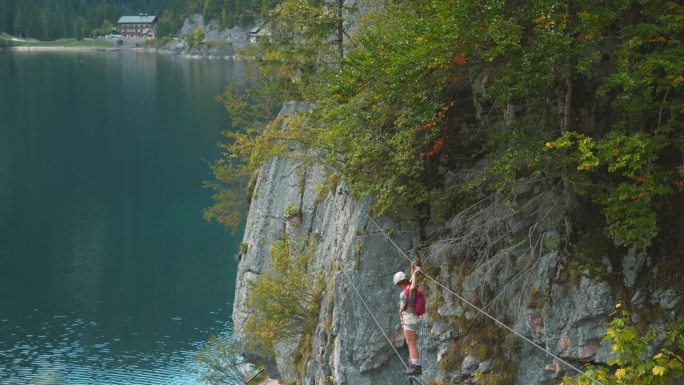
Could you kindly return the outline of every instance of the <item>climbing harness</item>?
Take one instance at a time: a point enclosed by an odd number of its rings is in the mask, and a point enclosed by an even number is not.
[[[463,302],[473,308],[493,321],[499,326],[518,336],[522,339],[565,365],[581,375],[585,376],[598,385],[604,385],[604,384],[584,372],[561,358],[513,329],[497,319],[496,318],[459,295],[432,277],[421,270],[422,275],[428,278]],[[389,236],[368,213],[367,216],[375,225],[410,263],[415,263]]]
[[[353,283],[349,276],[344,269],[340,269],[345,276],[350,285],[356,293],[359,298],[375,322],[381,332],[389,344],[392,348],[404,367],[408,370],[409,368],[397,350],[394,346],[392,342],[384,331],[379,322],[356,287]],[[420,385],[425,385],[418,377],[414,376],[409,376],[409,383],[413,385],[413,380],[417,381]]]

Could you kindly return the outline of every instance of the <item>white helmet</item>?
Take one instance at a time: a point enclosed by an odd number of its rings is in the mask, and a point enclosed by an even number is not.
[[[404,272],[400,271],[400,272],[395,273],[393,278],[394,286],[395,286],[402,281],[407,280],[407,278]]]

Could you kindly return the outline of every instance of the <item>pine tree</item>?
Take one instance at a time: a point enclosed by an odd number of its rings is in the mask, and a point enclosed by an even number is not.
[[[206,0],[204,6],[202,14],[205,22],[206,23],[215,18],[216,14],[217,14],[218,8],[217,0]]]
[[[83,39],[85,35],[86,23],[84,18],[80,16],[79,16],[75,19],[74,24],[74,36],[77,40],[81,40]]]
[[[159,19],[157,26],[157,35],[159,38],[166,37],[170,36],[176,32],[177,27],[174,21],[174,16],[172,11],[166,10]]]
[[[16,4],[15,2],[13,9],[12,19],[11,33],[16,35],[23,36],[25,33],[23,29],[22,10],[22,4]]]
[[[7,29],[7,17],[6,13],[7,7],[7,0],[0,0],[0,32],[6,31]]]

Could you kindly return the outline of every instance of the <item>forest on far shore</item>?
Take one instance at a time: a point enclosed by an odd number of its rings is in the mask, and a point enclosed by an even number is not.
[[[271,9],[278,0],[87,0],[0,0],[0,31],[14,36],[35,38],[42,40],[51,40],[68,37],[82,38],[96,36],[110,27],[123,15],[136,15],[143,13],[160,17],[159,36],[169,36],[175,33],[189,15],[198,13],[204,16],[205,21],[211,21],[225,27],[231,27],[237,25],[248,25],[267,9]]]

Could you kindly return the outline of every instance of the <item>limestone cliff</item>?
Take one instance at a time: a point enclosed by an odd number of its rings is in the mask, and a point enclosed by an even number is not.
[[[478,304],[515,330],[556,355],[578,367],[588,362],[607,362],[610,347],[602,338],[616,300],[630,301],[636,309],[634,320],[647,322],[649,326],[662,330],[668,320],[681,316],[680,293],[676,289],[658,288],[652,277],[658,270],[649,256],[631,249],[620,261],[607,258],[568,258],[560,249],[560,238],[572,225],[568,212],[576,207],[561,189],[522,179],[509,192],[481,197],[455,218],[439,219],[436,214],[424,224],[395,217],[375,218],[382,229],[410,256],[423,255],[425,271],[465,298]],[[249,360],[266,362],[270,377],[294,380],[301,384],[406,384],[402,364],[351,285],[360,291],[380,325],[405,361],[408,355],[401,332],[397,310],[398,294],[392,285],[392,275],[399,270],[408,271],[408,262],[368,217],[368,203],[353,199],[342,184],[326,196],[318,196],[327,176],[320,166],[274,158],[261,168],[247,220],[244,242],[249,246],[239,265],[233,315],[236,337],[244,337],[244,326],[250,311],[245,305],[249,292],[248,282],[269,267],[271,244],[285,235],[295,244],[305,239],[314,239],[316,248],[310,268],[327,282],[316,327],[311,340],[311,356],[302,374],[295,369],[294,359],[301,335],[275,345],[273,356],[260,356],[255,352],[245,352]],[[428,313],[424,317],[420,342],[424,381],[439,379],[451,383],[477,383],[475,377],[490,376],[501,384],[538,385],[572,372],[566,366],[509,332],[498,327],[433,282],[423,278],[421,283],[427,293]],[[300,209],[300,215],[287,221],[282,214],[293,204]],[[297,109],[297,103],[287,103],[280,114],[285,117]],[[455,176],[449,183],[460,183]]]
[[[214,23],[206,23],[200,14],[194,14],[187,18],[178,34],[178,38],[170,40],[162,49],[162,50],[193,57],[219,58],[234,58],[238,51],[248,45],[249,34],[248,33],[250,27],[243,27],[237,26],[230,28],[222,28]],[[186,38],[198,29],[204,30],[204,41],[196,47],[189,47]]]

